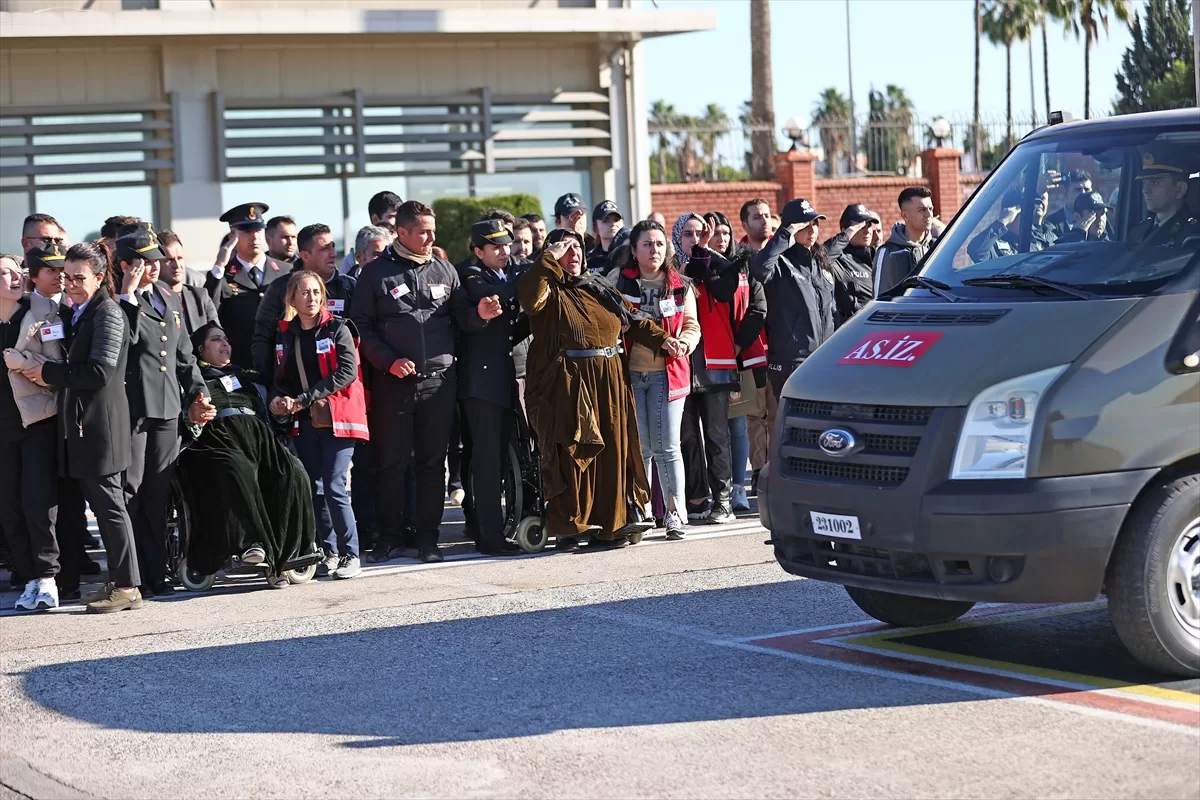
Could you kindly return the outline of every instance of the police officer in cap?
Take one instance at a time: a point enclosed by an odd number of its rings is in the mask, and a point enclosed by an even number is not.
[[[194,422],[206,422],[215,415],[215,408],[210,404],[183,320],[181,298],[158,280],[160,261],[167,259],[149,223],[128,224],[118,230],[115,252],[121,270],[120,305],[128,321],[129,348],[125,380],[132,429],[132,462],[125,474],[126,503],[133,528],[143,584],[141,588],[143,597],[172,592],[167,576],[166,527],[168,493],[179,451],[179,417],[185,408]]]
[[[1099,192],[1084,192],[1077,196],[1073,204],[1073,226],[1056,240],[1060,243],[1067,243],[1102,240],[1108,240],[1108,214],[1110,207]]]
[[[592,213],[593,231],[596,240],[594,248],[587,253],[586,265],[589,272],[598,273],[607,272],[609,256],[613,248],[613,242],[620,231],[623,219],[618,207],[614,201],[606,199],[597,205]]]
[[[472,262],[463,268],[461,275],[470,306],[474,306],[486,298],[497,297],[503,310],[500,316],[484,321],[480,328],[460,331],[458,396],[465,425],[463,470],[470,489],[464,510],[480,551],[492,555],[516,554],[520,549],[504,540],[504,521],[501,508],[502,479],[507,463],[507,454],[514,427],[517,390],[514,349],[529,336],[529,320],[521,311],[516,296],[517,284],[525,269],[514,268],[509,258],[513,236],[500,219],[488,219],[475,223],[471,229]]]
[[[1185,199],[1188,191],[1190,171],[1181,155],[1170,151],[1151,148],[1144,153],[1141,173],[1134,179],[1141,181],[1146,207],[1150,217],[1132,228],[1129,237],[1129,242],[1149,247],[1182,247],[1189,238],[1200,237],[1200,220],[1188,206]]]
[[[219,220],[229,224],[236,239],[233,253],[225,265],[216,265],[209,277],[207,286],[218,309],[219,320],[232,346],[232,362],[245,369],[254,369],[252,342],[258,306],[269,285],[280,278],[286,281],[291,266],[284,266],[267,255],[265,235],[267,205],[263,203],[248,203],[234,207],[221,216]]]

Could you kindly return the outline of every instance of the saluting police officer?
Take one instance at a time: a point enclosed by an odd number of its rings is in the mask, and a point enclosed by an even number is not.
[[[1200,220],[1188,206],[1185,199],[1188,191],[1190,170],[1181,154],[1165,150],[1148,149],[1143,156],[1142,171],[1135,179],[1141,181],[1146,207],[1150,217],[1132,228],[1129,237],[1130,243],[1153,247],[1182,247],[1189,238],[1200,237]]]
[[[356,282],[355,277],[337,272],[337,256],[335,242],[329,226],[318,223],[302,228],[297,237],[298,257],[293,272],[302,270],[316,273],[325,284],[328,310],[336,316],[345,317]],[[284,313],[288,281],[275,281],[267,290],[257,310],[252,346],[252,355],[256,369],[269,389],[276,367],[274,360],[274,346],[279,323]]]
[[[120,304],[128,320],[129,351],[125,380],[132,430],[132,461],[125,475],[126,502],[136,541],[144,597],[173,591],[167,578],[166,527],[168,494],[179,450],[179,418],[184,407],[207,420],[215,410],[211,405],[183,323],[183,312],[179,296],[159,280],[159,262],[167,257],[149,223],[135,223],[121,227],[116,243],[116,257],[122,272]]]
[[[232,347],[232,362],[246,369],[256,369],[252,353],[252,342],[258,306],[269,285],[280,278],[286,282],[290,269],[267,255],[265,235],[267,204],[252,202],[232,208],[220,217],[220,221],[228,223],[236,239],[233,253],[225,265],[216,265],[208,279],[208,288],[218,309],[219,319]]]
[[[501,302],[502,314],[485,322],[481,328],[462,331],[459,340],[459,379],[458,390],[467,444],[464,465],[469,474],[470,496],[468,522],[476,529],[478,551],[492,555],[516,554],[520,549],[505,540],[501,505],[502,477],[507,464],[507,454],[515,422],[514,411],[517,401],[517,378],[513,352],[529,334],[528,319],[521,311],[516,298],[517,283],[524,272],[523,264],[515,265],[509,260],[513,235],[500,218],[476,222],[471,229],[472,262],[462,269],[461,274],[469,305],[475,305],[486,298],[497,297]]]

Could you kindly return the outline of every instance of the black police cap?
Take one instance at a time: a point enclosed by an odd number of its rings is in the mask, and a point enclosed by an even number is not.
[[[1073,206],[1073,212],[1080,213],[1097,212],[1110,207],[1104,200],[1103,196],[1098,192],[1091,192],[1089,193],[1081,193],[1075,200]]]
[[[225,222],[235,229],[246,230],[260,230],[266,228],[266,214],[270,207],[266,203],[252,202],[237,206],[227,211],[218,220]]]
[[[155,234],[151,230],[139,229],[125,236],[121,236],[116,239],[116,257],[118,262],[128,263],[138,259],[159,261],[168,258]]]
[[[584,204],[582,198],[577,194],[571,192],[560,197],[555,203],[554,212],[555,217],[564,217],[568,216],[577,210],[584,208]]]
[[[855,224],[871,222],[880,222],[879,216],[870,210],[862,203],[855,203],[847,206],[840,219],[840,223],[843,228]]]
[[[594,222],[606,219],[609,215],[616,215],[619,219],[623,218],[617,205],[614,201],[606,199],[597,205],[593,211],[592,217]]]
[[[44,243],[36,246],[27,252],[25,258],[25,265],[31,273],[37,271],[33,268],[48,268],[61,269],[65,267],[67,249],[62,245],[54,243]]]
[[[796,223],[805,223],[820,219],[826,219],[825,215],[819,214],[808,200],[801,198],[789,201],[780,212],[781,227],[786,227]]]
[[[487,244],[507,244],[513,242],[512,234],[501,219],[489,219],[477,222],[472,225],[470,231],[471,242],[473,247],[481,247]]]

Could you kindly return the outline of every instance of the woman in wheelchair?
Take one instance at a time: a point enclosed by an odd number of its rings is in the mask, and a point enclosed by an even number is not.
[[[291,454],[271,426],[267,410],[255,382],[257,375],[230,363],[231,348],[225,333],[216,323],[208,323],[192,334],[192,343],[218,416],[202,428],[189,426],[188,444],[179,459],[178,479],[190,517],[186,554],[188,571],[204,575],[216,574],[230,556],[239,555],[244,564],[268,564],[268,586],[281,589],[289,583],[283,572],[295,568],[299,557],[316,553],[314,513],[309,479],[301,463]]]

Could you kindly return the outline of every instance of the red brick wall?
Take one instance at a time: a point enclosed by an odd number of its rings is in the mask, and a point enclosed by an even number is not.
[[[740,227],[740,210],[744,201],[760,196],[771,202],[773,209],[777,210],[777,198],[781,185],[771,182],[738,182],[727,183],[656,184],[651,187],[652,210],[662,213],[667,221],[668,232],[678,217],[690,212],[702,215],[710,211],[720,211],[728,217],[733,225],[735,237],[740,238],[743,232]]]
[[[851,203],[862,203],[880,215],[884,228],[889,229],[892,223],[899,220],[898,196],[903,189],[913,185],[928,186],[928,181],[922,178],[900,177],[874,177],[870,178],[818,179],[816,183],[816,197],[813,201],[816,208],[829,218],[831,226],[836,226],[842,212]]]

